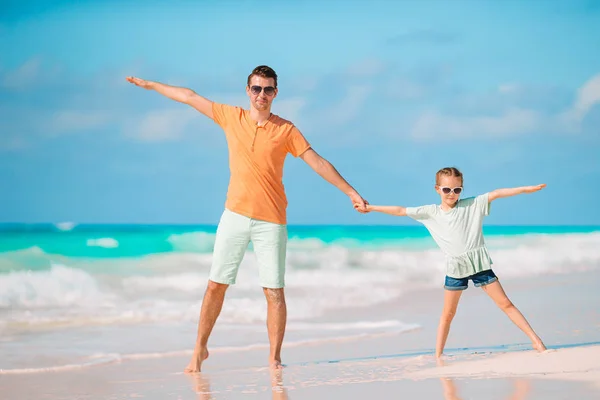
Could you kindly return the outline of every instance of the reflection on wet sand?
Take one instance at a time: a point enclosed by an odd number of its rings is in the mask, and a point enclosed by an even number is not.
[[[214,399],[211,390],[210,386],[210,382],[207,376],[206,376],[201,373],[192,374],[188,375],[192,380],[194,392],[198,395],[198,400],[210,400]]]
[[[274,369],[270,371],[271,375],[271,382],[272,400],[289,400],[287,388],[284,386],[283,379],[283,369],[281,368],[279,369]]]
[[[198,395],[198,400],[216,400],[214,393],[211,389],[209,377],[200,373],[188,375],[192,380],[193,388],[194,392]],[[270,374],[272,400],[289,400],[287,388],[284,386],[283,379],[283,369],[271,369]]]
[[[530,391],[530,383],[526,380],[522,379],[518,379],[514,381],[514,392],[504,400],[525,400]],[[447,400],[463,400],[458,395],[456,386],[454,382],[451,378],[439,378],[442,384],[444,399]]]
[[[193,390],[198,395],[197,400],[218,400],[223,394],[222,387],[215,390],[211,389],[211,384],[209,376],[199,373],[197,374],[188,375],[192,381]],[[283,377],[284,369],[269,369],[271,400],[289,400],[288,388],[285,386]],[[515,379],[513,382],[514,387],[512,392],[502,400],[526,400],[529,396],[531,389],[531,385],[529,381],[525,379]],[[453,379],[448,377],[441,377],[440,379],[444,400],[463,400]],[[258,392],[254,391],[257,389],[256,385],[250,385],[252,388],[252,393],[263,393],[268,396],[268,387],[263,386]],[[245,385],[237,386],[238,391],[242,387],[247,389],[250,387]],[[440,367],[446,363],[438,361]],[[230,387],[225,391],[231,391]],[[253,378],[252,382],[257,382]],[[265,398],[261,394],[260,398]],[[260,379],[257,375],[255,378]]]
[[[504,400],[525,400],[530,391],[530,385],[529,381],[522,379],[516,379],[514,382],[514,392],[508,397]],[[444,399],[447,400],[463,400],[458,396],[455,382],[450,378],[446,377],[442,377],[440,380],[442,384]],[[448,363],[442,358],[438,358],[436,361],[438,367],[444,367]]]

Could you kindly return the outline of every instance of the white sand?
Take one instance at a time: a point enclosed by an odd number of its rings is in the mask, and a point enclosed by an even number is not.
[[[159,399],[323,399],[406,398],[455,400],[460,398],[541,400],[576,399],[600,399],[600,347],[584,344],[600,340],[600,293],[597,289],[600,282],[600,273],[587,273],[503,282],[508,294],[523,312],[547,344],[559,349],[540,354],[528,350],[527,338],[493,304],[481,290],[470,289],[463,297],[449,337],[446,353],[451,356],[444,367],[437,367],[432,355],[442,290],[414,294],[390,304],[349,312],[353,318],[381,320],[383,316],[421,324],[422,328],[408,333],[292,347],[284,347],[283,360],[287,365],[282,374],[279,390],[272,391],[272,378],[267,368],[267,350],[263,347],[241,351],[215,351],[206,363],[200,376],[190,377],[181,373],[189,358],[179,352],[167,357],[131,360],[68,371],[25,374],[0,375],[0,399]],[[347,319],[348,315],[331,315],[328,320]]]
[[[481,359],[459,362],[445,361],[443,366],[421,370],[407,374],[408,378],[416,379],[437,378],[445,377],[450,378],[498,378],[521,377],[562,380],[568,380],[585,382],[600,389],[600,346],[590,346],[552,350],[542,353],[536,353],[531,351],[500,354],[492,356],[488,356]]]

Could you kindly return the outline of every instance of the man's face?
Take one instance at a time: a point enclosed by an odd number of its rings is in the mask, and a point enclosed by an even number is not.
[[[260,111],[270,110],[273,99],[277,96],[278,91],[275,87],[274,78],[264,78],[256,75],[251,78],[250,83],[246,89],[247,94],[253,107]]]

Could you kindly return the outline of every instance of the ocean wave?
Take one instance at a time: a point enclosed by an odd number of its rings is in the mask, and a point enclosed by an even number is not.
[[[115,248],[119,247],[119,243],[116,239],[110,238],[99,238],[97,239],[88,239],[86,242],[87,246],[94,247],[94,246],[98,247],[109,248]]]
[[[11,375],[34,374],[53,372],[61,372],[77,370],[90,367],[116,363],[121,361],[121,356],[118,354],[101,354],[97,355],[91,356],[82,361],[69,364],[54,365],[46,367],[26,368],[20,368],[0,369],[0,375]]]
[[[200,273],[188,272],[189,273],[174,274],[163,276],[137,276],[125,278],[122,283],[127,290],[134,291],[153,291],[159,289],[169,289],[190,292],[197,292],[201,290],[206,286],[205,275]]]
[[[166,253],[135,258],[113,259],[82,259],[46,254],[38,247],[1,255],[0,270],[14,269],[0,275],[0,320],[3,330],[43,327],[50,328],[102,324],[155,322],[160,321],[196,321],[212,260],[212,254],[184,253]],[[390,247],[378,249],[349,248],[335,244],[307,251],[291,248],[287,255],[286,294],[291,322],[306,321],[333,311],[373,305],[392,300],[411,290],[441,286],[445,275],[444,256],[438,249],[401,249]],[[514,237],[498,237],[488,241],[496,274],[504,278],[566,273],[600,268],[600,233],[560,235],[530,235]],[[235,285],[230,288],[219,320],[227,323],[265,323],[266,303],[260,287],[255,255],[250,252],[243,259]],[[49,266],[39,270],[18,268],[21,262],[31,263],[33,259],[41,260]]]
[[[173,251],[180,252],[211,252],[214,246],[215,239],[216,235],[211,233],[201,232],[190,232],[188,233],[172,234],[168,236],[167,240],[173,247]]]
[[[76,226],[69,231],[57,232],[54,226],[49,230],[33,227],[16,227],[14,231],[9,227],[3,232],[0,224],[0,262],[6,254],[14,251],[35,247],[42,249],[45,253],[57,256],[87,258],[110,258],[114,259],[140,257],[156,254],[180,253],[211,254],[215,240],[215,231],[209,226],[194,231],[192,227],[130,226]],[[332,247],[363,251],[376,250],[421,250],[436,249],[435,243],[425,229],[419,226],[388,227],[289,227],[288,251],[293,252],[306,251],[320,251]],[[488,243],[497,247],[513,246],[520,240],[527,240],[531,237],[569,237],[600,234],[600,228],[582,228],[540,227],[535,228],[511,227],[489,227],[486,235]]]
[[[95,306],[110,303],[110,295],[97,286],[97,282],[89,273],[54,263],[48,271],[40,271],[36,272],[28,271],[9,272],[5,275],[0,275],[0,308],[7,308],[11,309],[22,308],[30,309],[35,308],[70,307]]]
[[[56,228],[61,231],[70,231],[74,229],[77,225],[77,223],[73,222],[60,222],[55,224]]]
[[[203,253],[212,252],[217,234],[204,232],[187,232],[189,233],[172,234],[168,236],[167,240],[173,247],[173,251],[178,252],[194,252]],[[330,242],[326,242],[322,239],[313,237],[305,238],[301,238],[291,235],[288,240],[288,250],[292,251],[313,250],[318,250],[330,246],[337,246],[351,248],[359,247],[360,241],[349,238],[341,238]],[[252,243],[249,248],[252,249]]]

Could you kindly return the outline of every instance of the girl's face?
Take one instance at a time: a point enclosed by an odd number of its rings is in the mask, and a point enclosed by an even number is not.
[[[440,195],[442,204],[447,205],[445,206],[453,207],[458,200],[462,191],[462,182],[461,178],[452,176],[440,176],[438,183],[435,187],[436,192]]]

